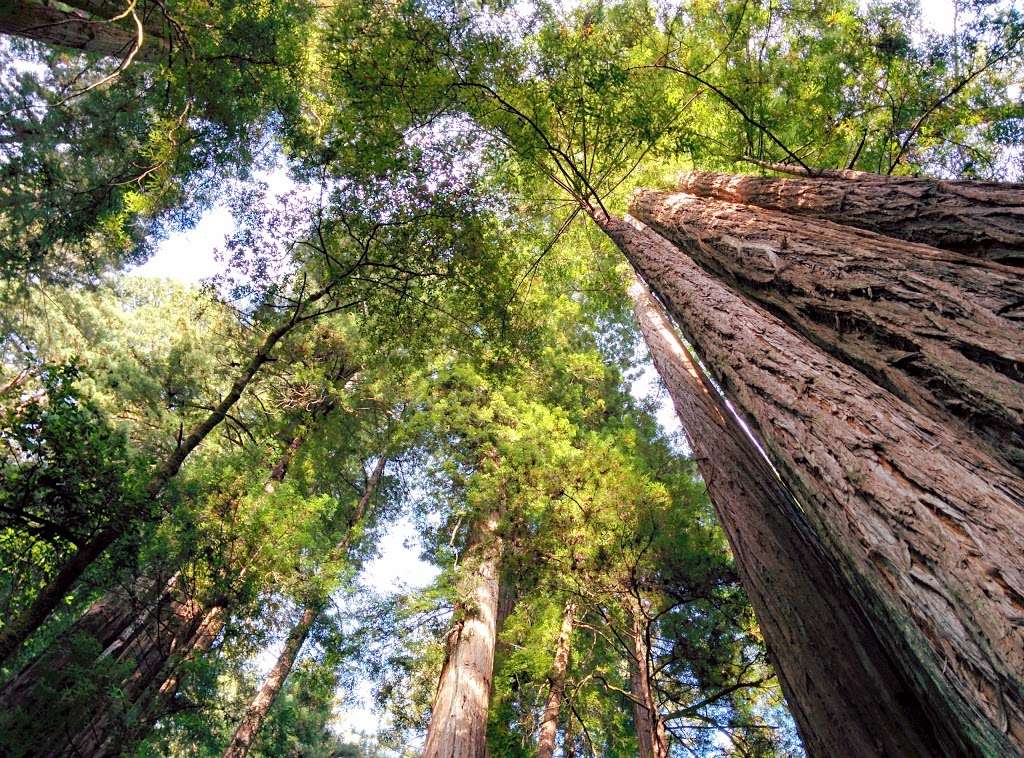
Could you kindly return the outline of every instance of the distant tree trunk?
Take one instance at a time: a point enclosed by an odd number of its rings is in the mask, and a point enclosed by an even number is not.
[[[810,340],[936,420],[969,430],[986,441],[989,452],[1000,456],[1019,473],[1024,472],[1024,279],[1018,270],[825,222],[798,218],[763,209],[680,194],[643,191],[634,196],[633,213],[713,274],[776,314]]]
[[[70,592],[89,567],[112,545],[121,537],[132,523],[131,519],[125,518],[108,525],[78,547],[76,551],[59,569],[55,576],[41,589],[32,603],[0,630],[0,665],[6,663],[20,647],[43,623],[57,606]],[[261,367],[271,359],[271,355],[278,342],[302,322],[301,311],[324,297],[331,290],[329,285],[308,297],[292,317],[267,334],[227,393],[202,422],[197,425],[157,467],[145,490],[144,500],[156,500],[178,472],[186,459],[223,420],[242,395]]]
[[[830,172],[827,176],[787,179],[699,172],[681,175],[678,190],[694,195],[767,208],[795,215],[825,220],[883,234],[892,237],[958,252],[967,256],[1020,266],[1024,265],[1024,185],[967,181],[948,181],[879,175],[863,172]]]
[[[223,753],[221,758],[244,758],[251,748],[271,708],[293,667],[297,656],[325,605],[325,601],[319,600],[305,606],[299,620],[289,633],[282,651],[273,668],[250,703],[229,744]],[[364,516],[381,479],[386,465],[386,458],[381,455],[356,505],[346,522],[344,536],[332,549],[328,561],[340,559],[350,544],[352,530]]]
[[[126,58],[139,42],[138,29],[129,25],[130,19],[122,25],[77,11],[66,11],[30,0],[4,0],[0,5],[0,33],[18,36],[51,45],[79,50],[114,58]],[[144,27],[141,46],[134,59],[141,62],[156,63],[167,60],[171,48],[165,39],[147,32]],[[117,12],[123,13],[128,3]]]
[[[842,755],[851,758],[927,758],[939,754],[927,715],[913,694],[913,683],[905,680],[883,648],[869,620],[860,611],[834,562],[826,556],[795,500],[720,395],[680,341],[672,324],[639,278],[629,289],[638,322],[654,363],[667,388],[733,552],[744,588],[754,609],[777,674],[809,756],[823,758]]]
[[[549,695],[542,717],[538,741],[537,758],[552,758],[555,750],[561,704],[564,693],[566,673],[570,654],[572,633],[575,625],[575,604],[570,601],[565,606],[560,634],[557,640],[551,676],[549,680]]]
[[[648,639],[649,623],[639,602],[635,602],[631,611],[632,629],[631,639],[632,647],[629,665],[630,673],[630,692],[633,697],[631,704],[639,751],[639,758],[668,758],[669,754],[668,736],[665,723],[659,711],[653,690],[650,665],[650,647]]]
[[[223,758],[244,758],[248,753],[271,707],[293,667],[298,654],[309,634],[320,611],[320,606],[306,606],[299,620],[289,633],[282,651],[271,671],[260,687],[247,709],[235,732],[231,742],[222,754]]]
[[[495,651],[500,585],[500,544],[495,534],[499,515],[495,512],[484,516],[474,529],[463,558],[459,583],[460,600],[455,609],[452,626],[447,636],[446,654],[434,700],[422,758],[484,758],[486,751],[486,736]]]
[[[827,551],[837,560],[850,586],[907,680],[912,681],[938,737],[939,755],[1013,755],[1024,749],[1024,628],[1019,623],[1024,605],[1024,485],[976,447],[798,336],[775,317],[737,295],[656,234],[622,220],[602,216],[595,219],[659,295],[726,392],[735,399],[765,443]]]

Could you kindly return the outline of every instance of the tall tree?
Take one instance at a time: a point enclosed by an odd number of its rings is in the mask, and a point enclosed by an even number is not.
[[[829,553],[833,554],[888,649],[931,712],[941,751],[974,754],[1009,752],[1020,742],[1020,664],[1013,615],[1020,596],[1020,529],[1015,514],[1024,496],[1019,483],[991,458],[789,330],[781,321],[739,297],[656,234],[625,222],[607,219],[602,226],[662,298],[690,341],[752,421]]]
[[[223,758],[244,758],[258,735],[270,709],[294,666],[299,653],[328,601],[323,598],[311,600],[303,609],[299,619],[290,630],[285,640],[284,646],[273,667],[248,707],[231,740],[223,754]],[[328,563],[339,561],[347,551],[353,537],[353,531],[366,515],[370,504],[385,469],[386,457],[380,456],[365,485],[364,490],[356,505],[343,521],[341,531],[343,536],[325,558]]]
[[[647,190],[636,193],[630,211],[715,275],[727,281],[823,349],[856,368],[921,412],[984,438],[989,454],[997,455],[1019,471],[1024,468],[1024,376],[1017,367],[1024,361],[1020,305],[1024,298],[1024,283],[1014,269],[821,221],[809,220],[755,207]]]
[[[852,755],[925,755],[937,753],[927,716],[913,697],[913,685],[896,666],[878,638],[870,620],[860,611],[834,561],[828,557],[793,497],[718,390],[680,340],[670,319],[642,282],[637,278],[629,288],[638,324],[655,365],[668,390],[722,526],[728,536],[743,584],[754,608],[784,692],[809,754],[826,756],[842,751]]]

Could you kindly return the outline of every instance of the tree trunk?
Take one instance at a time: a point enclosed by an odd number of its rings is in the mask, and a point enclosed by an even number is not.
[[[319,606],[306,606],[300,619],[292,629],[287,638],[284,647],[273,668],[251,702],[230,743],[223,753],[223,758],[245,758],[284,682],[291,671],[299,651],[305,642],[319,613]]]
[[[43,731],[35,719],[29,739],[40,747],[53,738],[52,751],[71,750],[78,756],[117,755],[122,747],[140,738],[159,715],[177,690],[180,664],[209,648],[223,626],[225,598],[205,607],[182,590],[177,574],[158,597],[153,597],[151,580],[142,580],[142,589],[133,593],[114,589],[92,605],[68,632],[28,665],[1,691],[0,702],[7,710],[19,709],[27,715],[42,713],[47,709],[46,695],[39,690],[70,667],[86,665],[86,661],[76,660],[69,642],[91,639],[98,653],[96,663],[104,659],[129,666],[128,674],[117,683],[117,698],[99,697],[91,705],[86,719],[60,725],[48,724]],[[283,481],[291,463],[306,438],[304,430],[296,432],[269,474],[264,490],[270,492]],[[314,419],[330,411],[333,405],[327,404],[311,413]],[[243,565],[239,580],[249,568]]]
[[[0,699],[5,713],[4,742],[12,741],[32,745],[34,754],[69,754],[88,756],[101,754],[101,745],[125,726],[125,716],[167,658],[192,632],[201,612],[200,605],[183,593],[180,577],[176,574],[156,596],[151,590],[133,591],[112,591],[94,603],[70,629],[5,685]],[[58,694],[81,686],[82,672],[91,669],[95,694],[87,701],[74,701],[65,706],[59,722],[49,715]],[[82,660],[80,645],[90,642],[96,652],[95,660]],[[128,669],[127,675],[111,681],[111,673],[124,667]],[[116,688],[117,697],[110,697],[109,688]]]
[[[0,33],[18,36],[51,45],[79,50],[114,58],[126,58],[138,44],[139,37],[137,28],[130,28],[79,12],[67,11],[28,0],[3,0],[0,4]],[[147,33],[143,30],[141,47],[133,59],[140,62],[155,63],[167,60],[171,48],[164,38]]]
[[[631,639],[633,646],[629,663],[630,675],[630,692],[633,697],[631,704],[639,751],[639,758],[668,758],[669,750],[667,730],[656,703],[651,682],[650,649],[647,637],[649,622],[638,600],[631,609],[632,627]]]
[[[827,551],[837,562],[889,652],[916,691],[938,737],[939,755],[1013,755],[1024,749],[1024,625],[1024,525],[1020,516],[1024,500],[1024,485],[981,451],[789,330],[781,321],[728,289],[658,235],[617,218],[596,219],[663,300],[726,392],[733,396],[765,443]]]
[[[809,756],[819,758],[843,755],[852,758],[927,758],[939,754],[927,717],[913,693],[913,684],[902,677],[881,644],[869,620],[860,611],[835,564],[826,556],[795,500],[699,366],[679,340],[670,321],[639,278],[630,286],[636,317],[654,363],[667,388],[733,552],[744,588],[754,609],[777,674]]]
[[[482,522],[475,528],[463,560],[459,585],[460,599],[455,609],[452,627],[448,633],[446,655],[433,705],[422,758],[484,758],[486,750],[486,735],[496,641],[500,575],[500,544],[495,534],[499,515],[495,512],[482,517]]]
[[[247,755],[271,708],[293,667],[297,656],[325,604],[319,601],[305,605],[302,615],[287,637],[284,648],[275,665],[249,705],[228,746],[221,758],[243,758]],[[351,541],[351,531],[363,517],[382,477],[387,459],[381,455],[353,511],[347,520],[344,536],[332,549],[327,562],[338,560],[347,549]]]
[[[36,631],[71,590],[85,572],[133,523],[126,518],[107,526],[86,542],[61,566],[54,578],[41,589],[32,604],[0,630],[0,665],[7,663],[24,641]],[[224,419],[262,366],[271,359],[271,354],[276,344],[302,321],[299,317],[302,309],[316,302],[329,292],[329,286],[308,297],[291,318],[267,334],[257,351],[250,359],[228,392],[204,420],[195,427],[157,468],[145,490],[144,500],[156,500],[177,473],[188,456]]]
[[[698,172],[681,175],[678,190],[698,196],[762,207],[801,216],[826,220],[905,240],[958,252],[966,256],[1024,267],[1024,185],[965,181],[942,181],[854,172],[810,178],[786,179]]]
[[[685,195],[643,191],[634,196],[634,214],[716,276],[770,310],[810,340],[936,420],[973,432],[988,443],[989,453],[997,454],[1019,473],[1024,473],[1024,278],[1014,269],[821,221],[790,217],[773,211]]]
[[[542,717],[538,741],[537,758],[553,758],[556,741],[561,703],[564,693],[566,673],[570,654],[571,638],[575,622],[575,604],[570,601],[565,606],[561,629],[556,645],[552,674],[549,680],[549,696]]]

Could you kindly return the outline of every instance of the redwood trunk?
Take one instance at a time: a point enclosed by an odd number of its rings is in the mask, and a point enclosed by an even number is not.
[[[223,758],[245,758],[263,723],[270,708],[291,671],[298,654],[308,636],[319,613],[319,607],[307,606],[300,619],[292,629],[285,643],[284,647],[273,668],[251,702],[230,743],[223,753]]]
[[[845,171],[798,179],[786,179],[699,172],[683,174],[678,189],[695,195],[768,208],[813,218],[823,219],[909,241],[960,252],[965,255],[1019,266],[1024,264],[1024,185],[967,181],[944,181],[906,177],[895,177],[856,171]],[[799,173],[803,171],[785,166],[769,166],[777,170]]]
[[[497,513],[484,516],[484,522],[477,527],[467,548],[461,569],[460,593],[462,600],[457,604],[452,628],[448,633],[446,655],[433,705],[422,758],[484,758],[486,751],[486,736],[496,642],[500,576],[500,546],[494,533],[498,519]]]
[[[1013,755],[1024,749],[1024,626],[1024,525],[1020,516],[1024,500],[1024,486],[997,463],[953,431],[937,423],[791,331],[775,317],[731,291],[659,236],[616,218],[598,221],[661,298],[723,387],[735,399],[769,449],[827,551],[832,555],[905,678],[913,682],[923,710],[932,716],[941,755]]]
[[[67,11],[28,0],[6,0],[0,3],[0,33],[23,37],[50,45],[74,49],[114,58],[126,58],[138,43],[138,30],[79,12]],[[144,31],[141,46],[134,59],[138,61],[154,63],[167,59],[170,50],[167,40]],[[124,13],[127,3],[118,11]]]
[[[252,700],[236,730],[231,742],[222,754],[222,758],[243,758],[247,755],[271,708],[293,667],[298,654],[323,608],[322,603],[309,603],[303,610],[302,615],[287,637],[284,648],[274,667]],[[387,459],[381,455],[356,506],[347,520],[344,536],[332,549],[327,561],[337,560],[350,544],[351,531],[364,516],[383,474]]]
[[[792,217],[758,208],[680,194],[643,191],[634,196],[633,212],[710,272],[771,311],[816,344],[936,420],[969,430],[986,441],[990,450],[1018,472],[1024,472],[1024,277],[1015,269],[826,222]]]
[[[651,682],[650,650],[647,638],[648,622],[640,604],[636,603],[631,612],[632,622],[632,630],[631,639],[633,646],[630,663],[630,691],[633,698],[631,704],[640,758],[668,758],[669,752],[667,730],[656,703]]]
[[[927,717],[913,693],[913,683],[902,677],[881,644],[869,620],[860,611],[835,564],[825,554],[795,500],[676,335],[674,327],[639,278],[630,286],[636,317],[654,363],[667,388],[733,552],[744,588],[754,609],[777,674],[809,756],[823,758],[842,755],[851,758],[927,758],[940,754]]]
[[[549,696],[543,713],[538,740],[537,758],[553,758],[556,742],[561,704],[564,693],[566,674],[571,648],[571,638],[575,622],[575,605],[571,601],[565,606],[560,634],[557,640],[549,691]]]
[[[47,705],[39,687],[75,662],[68,641],[77,638],[92,638],[102,658],[131,665],[129,674],[117,684],[118,698],[98,698],[85,721],[68,722],[57,729],[54,724],[36,724],[29,739],[40,747],[51,743],[52,751],[69,750],[80,756],[118,755],[121,747],[138,739],[163,711],[177,690],[181,663],[208,649],[223,627],[224,612],[223,601],[205,607],[182,591],[177,574],[158,597],[135,597],[123,591],[111,591],[93,604],[63,637],[23,669],[0,693],[0,705],[29,714],[45,712]],[[296,433],[272,469],[264,489],[269,493],[284,479],[291,463],[306,437],[302,430]],[[312,413],[314,418],[330,411],[328,404]],[[241,575],[248,569],[243,565]]]

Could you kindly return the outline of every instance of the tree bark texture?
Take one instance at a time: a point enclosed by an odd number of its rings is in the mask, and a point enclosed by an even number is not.
[[[965,181],[950,181],[886,176],[861,172],[848,172],[844,175],[807,178],[772,178],[693,171],[680,177],[678,190],[694,195],[781,211],[788,214],[831,221],[900,239],[954,251],[970,257],[1024,267],[1024,185]]]
[[[1024,473],[1024,279],[1017,270],[827,222],[792,217],[774,211],[676,193],[641,191],[635,195],[632,208],[635,215],[720,279],[779,316],[808,339],[933,418],[973,432],[1018,473]]]
[[[827,552],[837,561],[855,596],[930,717],[943,755],[1013,755],[1024,749],[1024,627],[1020,622],[1024,609],[1024,487],[999,464],[945,425],[940,425],[787,328],[779,319],[733,292],[665,240],[639,224],[611,218],[596,219],[662,300],[726,392],[736,401],[768,448]]]
[[[564,693],[566,675],[571,649],[571,639],[575,623],[575,604],[570,601],[565,605],[560,633],[556,643],[552,672],[549,682],[549,694],[542,716],[538,741],[537,758],[553,758],[556,742],[561,704]]]
[[[244,758],[251,748],[271,708],[293,667],[297,656],[320,614],[327,605],[323,600],[306,604],[299,620],[290,631],[283,649],[274,666],[250,703],[229,744],[223,753],[221,758]],[[364,516],[382,477],[386,464],[386,458],[381,455],[355,507],[346,521],[344,536],[332,549],[328,559],[329,563],[338,560],[350,545],[352,530]],[[295,450],[289,447],[288,462]]]
[[[0,33],[23,37],[50,45],[84,51],[112,58],[126,58],[139,42],[138,30],[78,11],[66,11],[30,0],[0,0]],[[141,45],[133,60],[155,64],[167,60],[170,48],[166,40],[147,32],[144,27]],[[124,13],[126,5],[117,12]]]
[[[913,691],[913,683],[905,680],[881,644],[870,621],[860,612],[835,563],[827,557],[798,504],[677,336],[674,326],[639,278],[629,287],[636,317],[658,373],[664,381],[734,555],[741,581],[754,609],[777,675],[809,756],[819,758],[841,755],[851,758],[926,758],[940,754],[929,721]]]
[[[640,758],[668,758],[669,754],[668,736],[666,727],[655,700],[651,677],[650,645],[647,636],[649,628],[648,620],[639,602],[636,602],[631,612],[632,626],[631,642],[633,647],[629,664],[630,672],[630,692],[633,698],[631,704]]]
[[[125,716],[172,654],[191,636],[202,615],[202,607],[183,590],[180,577],[176,575],[156,597],[141,598],[124,591],[110,592],[91,606],[68,632],[19,672],[4,688],[0,701],[8,715],[20,714],[0,744],[9,739],[21,744],[21,755],[63,755],[90,756],[105,755],[104,744],[125,728]],[[124,678],[110,683],[90,702],[73,703],[61,722],[52,721],[51,710],[64,688],[73,688],[90,662],[79,660],[78,646],[87,640],[92,642],[99,653],[92,666],[113,665],[128,670]],[[111,697],[105,688],[116,686],[117,696]]]
[[[465,552],[459,585],[460,600],[455,609],[452,626],[447,635],[446,654],[433,704],[422,758],[483,758],[486,753],[486,734],[494,663],[500,586],[500,544],[494,533],[498,522],[498,513],[482,516],[482,523],[477,525]]]

